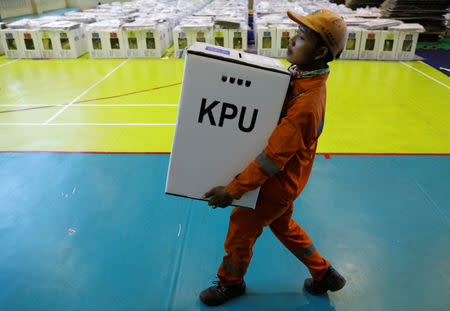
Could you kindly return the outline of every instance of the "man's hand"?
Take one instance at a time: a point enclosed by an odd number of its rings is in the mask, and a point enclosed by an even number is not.
[[[204,198],[210,198],[208,205],[212,206],[214,208],[219,207],[224,208],[228,206],[232,203],[233,199],[229,193],[227,192],[225,187],[221,186],[220,187],[216,187],[212,189],[205,194],[204,193]]]

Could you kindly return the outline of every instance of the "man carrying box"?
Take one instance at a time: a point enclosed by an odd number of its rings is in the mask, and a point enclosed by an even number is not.
[[[267,225],[281,242],[300,260],[306,265],[313,277],[304,281],[305,290],[314,295],[323,294],[329,290],[336,291],[342,288],[346,281],[315,248],[305,231],[291,218],[294,206],[293,202],[301,193],[307,182],[313,165],[318,139],[323,130],[326,100],[326,81],[330,72],[327,63],[338,57],[344,48],[347,34],[346,25],[342,18],[329,10],[321,10],[306,16],[302,16],[290,11],[286,12],[290,18],[299,24],[299,34],[291,39],[288,48],[287,59],[290,63],[291,80],[278,126],[274,130],[265,149],[230,183],[225,187],[215,187],[205,194],[205,198],[209,198],[209,205],[223,208],[231,204],[234,199],[240,199],[246,192],[261,187],[257,203],[255,209],[235,208],[231,214],[228,232],[225,243],[225,255],[218,271],[219,282],[200,293],[200,300],[207,305],[219,305],[245,293],[245,283],[243,279],[252,257],[252,247]]]

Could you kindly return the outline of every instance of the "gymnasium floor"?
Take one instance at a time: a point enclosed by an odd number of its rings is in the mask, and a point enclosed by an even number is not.
[[[133,59],[95,60],[85,56],[75,60],[10,60],[0,58],[0,254],[0,310],[207,310],[198,300],[198,293],[211,284],[224,253],[223,244],[231,208],[213,211],[203,202],[164,195],[164,188],[176,117],[184,60],[172,58],[145,60]],[[319,251],[347,278],[347,286],[341,291],[317,298],[302,291],[303,279],[309,276],[306,269],[267,229],[256,243],[253,260],[246,276],[248,295],[217,308],[223,310],[449,310],[450,274],[449,178],[450,174],[450,108],[449,77],[422,62],[335,61],[332,65],[328,86],[327,112],[324,132],[319,142],[318,154],[309,184],[295,203],[294,218],[305,228]]]

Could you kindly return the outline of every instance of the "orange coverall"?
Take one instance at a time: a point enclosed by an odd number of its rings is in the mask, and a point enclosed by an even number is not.
[[[226,188],[229,194],[235,199],[241,198],[243,194],[261,186],[259,195],[255,209],[235,207],[231,213],[228,231],[224,246],[226,252],[217,274],[222,285],[227,286],[241,283],[248,267],[252,256],[252,249],[257,239],[261,234],[265,226],[269,226],[278,239],[300,260],[307,266],[314,280],[320,280],[328,268],[329,262],[320,256],[305,231],[291,218],[293,211],[293,202],[300,194],[308,181],[315,157],[317,141],[323,129],[326,101],[326,81],[328,77],[328,71],[324,73],[313,77],[304,78],[292,77],[283,107],[280,122],[273,132],[264,151],[247,166]]]

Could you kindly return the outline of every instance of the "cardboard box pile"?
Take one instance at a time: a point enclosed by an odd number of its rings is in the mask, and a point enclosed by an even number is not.
[[[34,20],[26,19],[7,25],[7,30],[0,31],[0,42],[8,58],[32,58],[77,57],[83,50],[83,36],[77,32],[87,31],[86,43],[92,58],[161,57],[173,43],[175,57],[184,57],[188,48],[195,42],[202,42],[243,51],[249,50],[247,44],[249,31],[254,33],[256,51],[259,55],[282,58],[286,57],[288,41],[297,34],[298,26],[286,16],[286,11],[291,10],[303,15],[322,9],[329,9],[343,16],[349,28],[349,35],[346,47],[342,54],[341,59],[359,59],[382,60],[413,59],[419,33],[424,32],[415,25],[411,28],[397,29],[390,27],[402,25],[401,21],[381,18],[386,10],[392,12],[405,1],[389,0],[389,6],[382,9],[370,7],[353,10],[343,5],[338,5],[327,0],[305,0],[292,2],[288,0],[266,1],[256,1],[254,5],[254,16],[253,29],[248,28],[248,4],[246,0],[197,0],[183,1],[161,0],[136,0],[128,2],[116,2],[100,5],[95,8],[79,12],[69,12],[60,17],[46,17]],[[63,49],[53,42],[68,42],[64,36],[70,37],[70,33],[75,33],[74,38],[82,38],[78,47],[72,48],[74,44],[66,45],[73,53]],[[52,25],[60,20],[80,24],[79,30],[71,29],[54,29]],[[67,32],[58,38],[55,33],[62,30]],[[407,49],[399,54],[400,48]],[[437,3],[441,0],[432,0]]]
[[[353,9],[364,7],[377,7],[385,0],[346,0],[345,2],[347,6]]]
[[[204,193],[214,186],[226,185],[254,159],[264,149],[273,130],[277,124],[290,78],[289,72],[279,60],[256,55],[203,43],[195,43],[187,51],[177,120],[166,185],[166,193],[201,200]],[[240,200],[233,202],[233,205],[254,208],[260,189],[246,193]]]
[[[445,35],[446,28],[444,15],[449,12],[450,4],[449,0],[386,0],[382,5],[382,15],[386,18],[392,18],[403,21],[406,23],[419,23],[426,29],[419,35],[418,42],[430,43],[439,42],[441,38]]]

